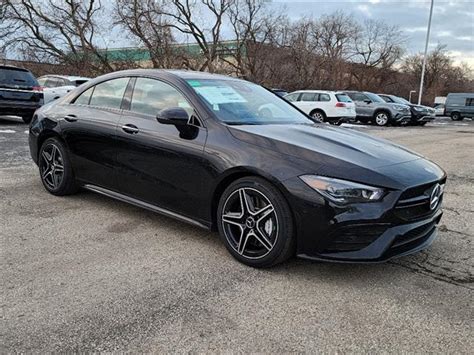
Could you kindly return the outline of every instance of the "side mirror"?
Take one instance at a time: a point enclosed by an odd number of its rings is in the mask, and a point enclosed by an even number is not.
[[[363,101],[367,104],[373,103],[372,102],[372,101],[368,99],[366,99]]]
[[[183,108],[179,107],[174,107],[170,108],[164,109],[158,112],[157,117],[157,121],[163,124],[169,124],[177,126],[183,126],[188,124],[189,118],[188,113]]]

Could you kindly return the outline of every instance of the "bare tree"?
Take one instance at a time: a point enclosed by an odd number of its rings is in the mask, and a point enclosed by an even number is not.
[[[47,61],[68,65],[80,72],[84,69],[85,65],[90,66],[94,72],[100,73],[110,71],[114,69],[108,58],[107,51],[99,49],[97,39],[99,30],[98,19],[101,9],[100,0],[65,0],[61,2],[50,0],[41,1],[35,0],[5,0],[8,22],[17,28],[14,42],[10,42],[8,46],[13,46],[25,55],[38,61]]]
[[[442,96],[452,92],[470,92],[474,91],[474,81],[472,77],[472,69],[465,64],[460,66],[454,65],[453,61],[448,55],[446,45],[438,45],[435,49],[428,54],[426,70],[424,83],[425,87],[423,101],[428,104],[432,103],[435,96]],[[402,64],[401,70],[407,77],[412,88],[417,86],[420,80],[423,57],[421,53],[406,57]]]
[[[167,68],[173,66],[174,62],[173,57],[173,50],[172,46],[173,40],[170,27],[163,13],[162,3],[155,0],[116,0],[114,12],[115,13],[116,23],[123,27],[149,51],[152,64],[154,68]]]
[[[268,2],[264,0],[234,0],[231,4],[228,11],[228,19],[233,31],[233,38],[234,46],[231,50],[227,50],[223,59],[229,66],[233,68],[236,75],[250,80],[259,81],[259,72],[261,68],[259,65],[268,53],[269,45],[275,45],[276,34],[279,30],[281,25],[288,22],[287,18],[278,10],[272,10],[267,6]]]
[[[365,22],[359,33],[355,36],[353,44],[351,60],[357,64],[352,66],[352,75],[356,81],[356,85],[361,89],[366,89],[371,90],[373,86],[383,81],[390,80],[390,76],[385,75],[392,69],[394,65],[401,57],[403,53],[403,47],[405,39],[400,29],[396,26],[389,26],[383,22],[369,19]]]
[[[200,54],[187,61],[186,65],[193,69],[206,70],[211,72],[215,71],[215,62],[218,57],[221,39],[221,31],[224,17],[230,6],[233,0],[171,0],[165,8],[163,13],[169,19],[168,26],[187,36],[191,36],[200,49]],[[205,16],[202,16],[204,12]]]

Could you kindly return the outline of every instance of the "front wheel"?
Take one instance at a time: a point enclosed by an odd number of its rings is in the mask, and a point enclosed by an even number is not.
[[[239,261],[247,265],[255,267],[270,267],[286,260],[294,254],[294,231],[292,215],[288,204],[278,189],[265,180],[257,177],[246,177],[233,182],[224,192],[220,199],[217,214],[217,223],[220,236],[229,252]]]
[[[310,116],[315,120],[322,122],[326,122],[326,116],[323,111],[318,110],[314,110],[316,111],[311,112]]]
[[[463,118],[460,114],[459,112],[454,112],[452,113],[451,114],[451,119],[454,121],[459,121],[463,120]]]
[[[375,122],[377,126],[387,126],[389,121],[389,117],[388,113],[384,112],[377,112],[375,116]]]

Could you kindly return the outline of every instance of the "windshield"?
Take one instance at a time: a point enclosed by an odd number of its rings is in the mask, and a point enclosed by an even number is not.
[[[282,99],[260,86],[249,82],[235,80],[207,79],[202,80],[187,80],[187,82],[192,88],[205,102],[214,113],[218,119],[228,124],[236,125],[253,124],[257,125],[266,124],[290,124],[313,123],[310,119]]]
[[[394,96],[393,98],[396,103],[410,105],[411,103],[407,100],[403,98]]]
[[[384,102],[386,101],[382,99],[382,98],[375,94],[366,92],[365,94],[369,97],[372,102],[386,103]]]

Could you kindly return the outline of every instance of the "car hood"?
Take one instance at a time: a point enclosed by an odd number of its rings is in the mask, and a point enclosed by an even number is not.
[[[419,110],[428,111],[434,111],[434,108],[422,105],[411,105],[412,108],[415,108]]]
[[[311,159],[312,153],[316,153],[348,161],[364,167],[375,168],[396,164],[421,158],[419,155],[393,143],[367,135],[351,129],[343,128],[334,128],[327,125],[309,124],[297,124],[293,125],[253,125],[231,126],[231,133],[240,140],[295,157]]]
[[[327,176],[332,176],[363,182],[367,175],[375,185],[378,180],[381,184],[397,188],[406,184],[411,185],[439,179],[444,173],[441,169],[418,154],[396,144],[347,128],[338,128],[323,124],[299,124],[285,125],[250,125],[228,126],[232,135],[239,140],[280,154],[295,157],[288,162],[306,161],[306,173],[312,172]],[[412,179],[408,182],[403,176],[412,166],[416,171],[412,173]],[[430,167],[420,169],[420,165]],[[413,175],[419,176],[414,180]],[[402,169],[398,169],[399,165]]]

